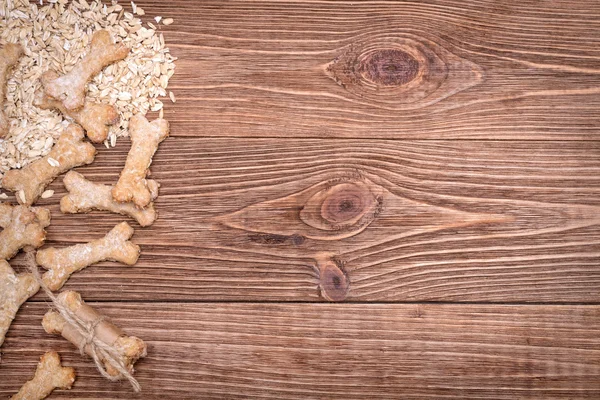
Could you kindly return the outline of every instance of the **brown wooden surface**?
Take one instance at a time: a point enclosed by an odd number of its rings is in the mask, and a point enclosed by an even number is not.
[[[135,396],[126,384],[110,384],[100,377],[89,361],[83,360],[67,341],[44,334],[39,322],[47,308],[44,304],[32,304],[18,318],[5,345],[0,395],[17,390],[20,382],[35,366],[35,358],[45,350],[57,349],[66,364],[74,366],[80,376],[71,392],[56,392],[53,398],[142,399],[315,399],[462,398],[495,399],[536,398],[550,399],[599,398],[600,390],[597,379],[600,372],[600,309],[596,306],[517,306],[405,304],[247,304],[101,303],[97,305],[119,325],[128,326],[128,332],[146,338],[150,355],[138,364],[138,376],[145,392]]]
[[[180,58],[171,85],[178,103],[166,105],[165,116],[172,122],[172,137],[164,142],[154,158],[151,175],[161,183],[158,221],[150,228],[137,228],[133,240],[143,248],[139,263],[132,267],[105,262],[74,275],[64,287],[78,291],[132,335],[138,335],[149,342],[149,357],[138,364],[137,374],[145,392],[135,396],[127,385],[109,383],[67,341],[45,334],[39,324],[48,304],[40,293],[22,308],[0,352],[0,398],[10,397],[31,375],[42,352],[54,349],[79,372],[74,390],[55,392],[50,398],[236,399],[247,398],[299,399],[366,398],[598,399],[600,393],[600,3],[585,1],[441,1],[434,2],[210,1],[135,2],[145,9],[148,22],[156,15],[175,18],[175,24],[162,28],[173,54]],[[51,208],[53,221],[48,230],[48,246],[64,246],[100,237],[125,217],[99,212],[83,215],[61,215],[57,204],[65,192],[60,179],[50,186],[57,194],[38,203]],[[123,139],[115,149],[100,148],[95,164],[77,169],[95,182],[115,183],[130,143]],[[21,272],[22,254],[10,262]]]
[[[226,139],[179,138],[175,136],[164,143],[156,156],[152,174],[162,185],[157,207],[160,219],[150,228],[136,228],[134,239],[143,249],[138,265],[131,267],[106,262],[74,275],[64,288],[79,290],[89,300],[223,300],[276,301],[319,300],[322,283],[329,289],[329,295],[354,301],[599,302],[600,298],[600,144],[596,142],[549,142],[312,140]],[[124,217],[103,212],[80,215],[61,215],[57,205],[65,190],[59,179],[52,186],[56,195],[38,204],[51,206],[53,220],[48,245],[60,247],[101,237]],[[318,193],[332,194],[335,213],[349,200],[351,211],[364,212],[367,219],[333,231],[311,227],[329,215],[318,209],[305,218],[298,210],[324,204]],[[115,150],[100,149],[95,164],[77,170],[93,181],[108,183],[116,181],[129,145],[124,140]],[[337,196],[330,191],[345,184],[357,187],[363,204],[353,196]],[[376,213],[370,214],[367,201],[372,194],[381,200]],[[336,277],[347,282],[338,289],[329,285]]]
[[[600,104],[600,2],[577,0],[544,1],[443,0],[439,1],[397,1],[383,2],[273,1],[227,2],[226,7],[219,1],[165,2],[149,8],[159,15],[173,15],[178,22],[167,29],[172,49],[180,55],[177,78],[172,82],[179,98],[174,125],[180,135],[295,137],[464,138],[598,140],[598,108]],[[419,65],[408,61],[402,54],[409,54]]]

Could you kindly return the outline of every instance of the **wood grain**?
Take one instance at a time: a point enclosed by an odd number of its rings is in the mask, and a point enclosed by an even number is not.
[[[83,359],[72,345],[63,339],[45,334],[39,324],[47,305],[35,304],[20,313],[9,333],[3,350],[0,398],[12,394],[32,371],[40,354],[49,349],[57,349],[66,365],[75,367],[78,378],[72,390],[56,392],[52,399],[84,398],[121,399],[137,398],[184,399],[414,399],[466,398],[473,399],[597,399],[600,395],[597,378],[600,373],[600,307],[594,306],[379,305],[291,304],[145,304],[102,303],[94,305],[130,334],[145,338],[149,347],[148,357],[138,362],[136,374],[144,391],[136,397],[125,383],[112,384],[101,378],[90,360]]]
[[[152,15],[171,15],[177,22],[163,29],[171,50],[179,59],[171,88],[177,96],[178,102],[167,110],[173,121],[174,135],[187,136],[288,137],[543,139],[578,140],[599,140],[597,109],[600,105],[600,2],[565,0],[547,2],[512,0],[499,2],[491,0],[481,1],[444,0],[411,2],[270,1],[180,2],[174,8],[170,2],[149,2],[143,6]]]
[[[600,399],[600,68],[600,2],[576,0],[523,0],[331,1],[320,0],[138,1],[149,22],[156,15],[175,18],[174,25],[160,27],[172,52],[180,60],[170,85],[178,101],[164,105],[172,137],[161,145],[152,165],[152,177],[161,183],[157,224],[143,229],[132,222],[143,254],[135,267],[103,262],[74,275],[64,288],[77,290],[129,333],[149,342],[149,356],[136,367],[144,392],[136,397],[126,384],[110,384],[66,341],[43,333],[40,323],[48,302],[39,294],[23,306],[9,332],[0,357],[0,397],[10,397],[31,375],[42,352],[58,349],[65,363],[76,368],[79,376],[73,391],[53,393],[52,399],[393,399]],[[125,217],[99,212],[83,215],[61,215],[57,204],[65,191],[60,179],[50,185],[56,195],[39,203],[51,209],[53,220],[48,230],[48,246],[64,246],[101,237]],[[96,163],[77,170],[95,182],[115,184],[130,144],[122,139],[115,149],[100,148]],[[10,262],[19,271],[23,270],[21,255]]]
[[[600,145],[596,142],[394,141],[340,140],[205,139],[175,137],[165,142],[155,157],[152,176],[162,184],[158,203],[159,219],[151,228],[137,228],[133,240],[143,248],[138,265],[130,267],[108,262],[73,275],[65,288],[80,290],[87,300],[194,300],[317,301],[321,299],[363,301],[600,302]],[[125,217],[99,212],[83,215],[62,215],[56,206],[65,192],[60,179],[51,186],[57,194],[39,204],[51,206],[53,221],[48,230],[49,246],[61,246],[99,238]],[[129,145],[124,141],[112,150],[101,149],[94,165],[77,169],[92,181],[115,183]]]

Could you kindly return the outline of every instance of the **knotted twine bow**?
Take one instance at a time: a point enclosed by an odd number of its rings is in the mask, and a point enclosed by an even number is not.
[[[91,322],[83,320],[61,302],[43,282],[39,273],[38,266],[33,252],[28,252],[26,256],[26,260],[35,279],[40,286],[51,300],[54,307],[59,313],[83,338],[78,345],[81,355],[85,355],[85,348],[89,345],[90,352],[96,366],[100,374],[111,381],[117,381],[124,377],[130,382],[135,392],[141,392],[141,386],[129,371],[121,358],[121,356],[115,348],[103,342],[96,337],[95,328],[106,318],[102,316]],[[102,359],[106,360],[110,365],[118,371],[120,375],[114,376],[110,375],[101,361]]]

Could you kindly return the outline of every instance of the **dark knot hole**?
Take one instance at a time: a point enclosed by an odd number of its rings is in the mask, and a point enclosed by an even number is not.
[[[411,55],[404,51],[397,49],[382,49],[367,55],[361,64],[361,71],[367,79],[376,84],[384,86],[400,86],[409,83],[417,77],[419,70],[419,62]]]
[[[332,281],[333,285],[336,289],[340,289],[341,285],[341,280],[339,276],[335,276],[335,275],[332,277]]]
[[[354,203],[352,200],[348,199],[345,199],[341,201],[339,205],[339,211],[342,212],[346,212],[351,211],[354,207]]]

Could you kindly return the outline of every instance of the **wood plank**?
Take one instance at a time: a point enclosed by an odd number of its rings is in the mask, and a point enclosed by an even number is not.
[[[344,2],[336,1],[273,1],[228,1],[177,2],[141,1],[148,19],[155,15],[174,17],[175,23],[162,29],[173,54],[178,57],[177,70],[170,87],[177,96],[177,103],[167,107],[167,115],[173,122],[173,134],[181,136],[409,138],[448,138],[597,140],[599,136],[597,111],[600,106],[600,2],[559,0],[548,3],[517,0],[499,2],[492,0],[471,1],[445,0],[383,2],[379,1]]]
[[[34,370],[37,358],[46,350],[56,349],[66,364],[76,368],[78,378],[73,390],[56,392],[51,399],[88,398],[117,399],[141,398],[148,399],[365,399],[415,398],[524,399],[597,399],[600,395],[600,306],[425,305],[255,304],[100,303],[95,305],[131,334],[145,339],[149,347],[149,356],[137,364],[137,374],[144,391],[136,397],[125,383],[113,384],[101,378],[90,360],[82,359],[75,347],[63,339],[45,334],[39,324],[47,305],[31,304],[20,313],[9,333],[3,349],[0,396],[5,397],[15,392]]]
[[[162,185],[157,207],[161,217],[151,228],[137,229],[133,240],[142,246],[142,256],[134,268],[107,262],[74,275],[65,287],[81,291],[90,300],[192,300],[317,301],[321,299],[363,301],[570,302],[600,302],[600,142],[430,141],[225,139],[173,138],[164,143],[156,156],[152,174]],[[125,217],[96,212],[86,215],[62,215],[58,210],[59,199],[65,192],[60,179],[51,186],[57,193],[40,205],[51,205],[53,221],[48,231],[49,245],[60,246],[96,239]],[[106,183],[115,182],[129,146],[124,140],[113,150],[100,149],[95,164],[79,169],[90,180]]]

